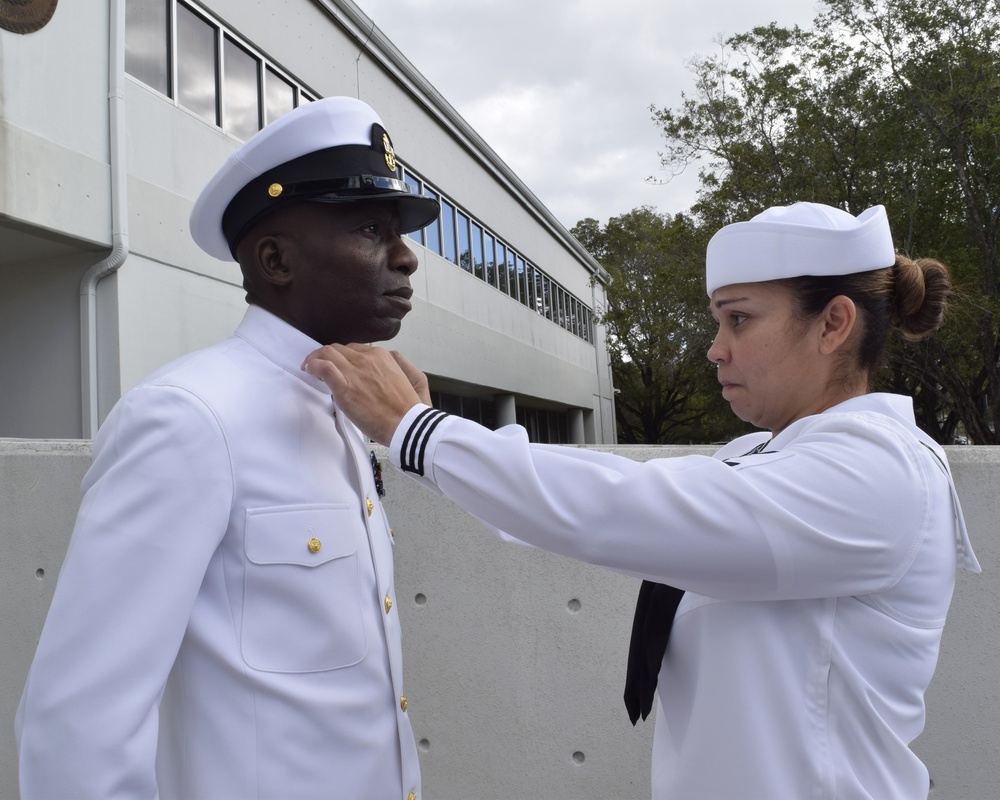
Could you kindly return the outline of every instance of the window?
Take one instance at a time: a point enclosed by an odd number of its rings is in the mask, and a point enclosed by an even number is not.
[[[169,7],[166,0],[131,0],[126,5],[126,27],[125,68],[128,73],[162,94],[169,95],[170,51]]]
[[[270,66],[265,69],[265,116],[264,125],[269,124],[295,108],[295,87],[289,82],[276,73]]]
[[[217,51],[217,29],[185,6],[177,5],[177,99],[179,103],[212,124],[218,124],[218,110],[216,73]]]
[[[491,429],[496,429],[497,425],[495,408],[495,404],[492,399],[481,397],[471,397],[448,393],[432,391],[431,395],[432,403],[434,407],[447,413],[469,419]]]
[[[314,96],[281,72],[277,65],[270,64],[251,46],[208,15],[179,0],[129,0],[126,4],[126,73],[174,100],[178,104],[240,139],[248,139],[264,125],[276,120],[297,106],[313,101]],[[176,20],[176,35],[172,37],[171,18]]]
[[[483,251],[483,230],[481,226],[474,222],[471,224],[472,238],[472,258],[474,274],[482,280],[487,280],[485,270]]]
[[[522,304],[530,307],[531,305],[525,273],[526,266],[523,258],[516,254],[514,254],[516,265],[516,276],[518,292],[518,298]]]
[[[461,211],[457,211],[457,218],[458,222],[457,227],[459,255],[459,265],[465,270],[469,272],[473,272],[472,255],[470,244],[470,220],[468,216]]]
[[[426,247],[433,252],[441,254],[440,218],[433,222],[424,229],[424,233],[426,240]],[[429,197],[437,199],[437,194],[425,187],[424,194]]]
[[[483,232],[484,244],[484,259],[485,278],[486,282],[495,287],[498,286],[497,280],[496,257],[496,242],[493,236],[487,232]]]
[[[224,78],[223,82],[224,130],[243,140],[251,138],[261,127],[259,74],[260,76],[260,62],[226,35],[224,42]]]
[[[516,265],[516,254],[512,250],[508,248],[506,258],[506,272],[508,279],[509,296],[516,300],[520,300],[521,294],[520,282]]]
[[[525,428],[528,434],[529,441],[538,443],[551,444],[564,444],[569,443],[569,421],[567,412],[535,408],[518,405],[516,411],[516,420],[518,424]]]
[[[510,294],[508,282],[508,275],[506,263],[506,247],[501,241],[496,241],[496,257],[497,287],[505,294]]]
[[[424,232],[434,228],[436,233],[436,222],[433,222],[425,228],[410,232],[406,235],[417,243],[424,244]],[[411,193],[419,195],[421,192],[420,181],[407,171],[403,178],[410,188]]]
[[[458,263],[456,252],[455,207],[445,200],[441,198],[441,249],[440,254],[453,263]]]

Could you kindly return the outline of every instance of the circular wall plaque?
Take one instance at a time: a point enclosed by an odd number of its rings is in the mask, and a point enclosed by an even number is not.
[[[0,27],[16,33],[24,34],[34,32],[45,26],[53,16],[58,0],[0,0]]]

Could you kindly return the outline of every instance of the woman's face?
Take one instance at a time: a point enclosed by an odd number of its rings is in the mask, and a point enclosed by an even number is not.
[[[769,282],[724,285],[713,293],[709,309],[718,322],[718,332],[708,352],[708,359],[716,364],[723,395],[739,418],[761,428],[777,433],[799,418],[820,412],[834,403],[830,396],[830,366],[828,360],[820,357],[819,346],[822,321],[803,322],[794,318],[791,293],[784,286]]]

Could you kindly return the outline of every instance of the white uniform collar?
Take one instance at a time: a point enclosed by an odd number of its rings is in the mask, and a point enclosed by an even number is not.
[[[251,304],[247,309],[243,319],[234,335],[243,339],[260,352],[269,360],[290,374],[319,391],[329,395],[329,389],[323,381],[303,371],[301,365],[307,355],[322,345],[272,313],[259,306]]]

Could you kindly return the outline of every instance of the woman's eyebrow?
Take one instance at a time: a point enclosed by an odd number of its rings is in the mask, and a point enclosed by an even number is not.
[[[719,300],[714,303],[714,308],[719,309],[726,305],[749,300],[749,297],[737,297],[735,298],[728,298]],[[711,311],[713,304],[710,300],[709,309]]]

